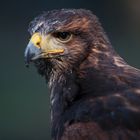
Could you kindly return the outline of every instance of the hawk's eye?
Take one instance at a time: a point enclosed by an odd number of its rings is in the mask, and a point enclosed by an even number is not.
[[[65,43],[69,41],[70,41],[70,40],[72,36],[72,34],[68,32],[58,32],[53,35],[58,39],[58,41]]]

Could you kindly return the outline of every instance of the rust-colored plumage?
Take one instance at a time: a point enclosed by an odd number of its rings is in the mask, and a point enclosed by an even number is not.
[[[32,36],[31,40],[26,49],[25,54],[26,64],[33,62],[37,68],[38,72],[45,77],[48,82],[51,95],[51,113],[52,135],[53,140],[140,140],[140,72],[139,70],[128,65],[113,49],[96,16],[91,13],[90,11],[81,9],[63,9],[61,10],[55,10],[46,12],[33,20],[30,25],[29,30]]]

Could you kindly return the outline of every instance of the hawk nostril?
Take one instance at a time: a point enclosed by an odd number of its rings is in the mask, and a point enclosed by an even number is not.
[[[40,42],[37,42],[36,45],[40,45]]]
[[[35,45],[35,46],[40,48],[41,39],[41,35],[38,33],[34,33],[32,36],[30,41]]]

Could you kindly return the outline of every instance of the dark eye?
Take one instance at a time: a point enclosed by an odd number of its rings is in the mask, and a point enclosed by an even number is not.
[[[53,35],[60,41],[65,43],[69,41],[70,41],[70,40],[72,36],[72,34],[68,32],[58,32]]]

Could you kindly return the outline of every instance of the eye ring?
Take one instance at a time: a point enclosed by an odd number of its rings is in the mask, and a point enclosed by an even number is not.
[[[72,36],[73,35],[69,32],[58,32],[54,33],[55,38],[60,42],[65,43],[69,42],[71,40]]]

